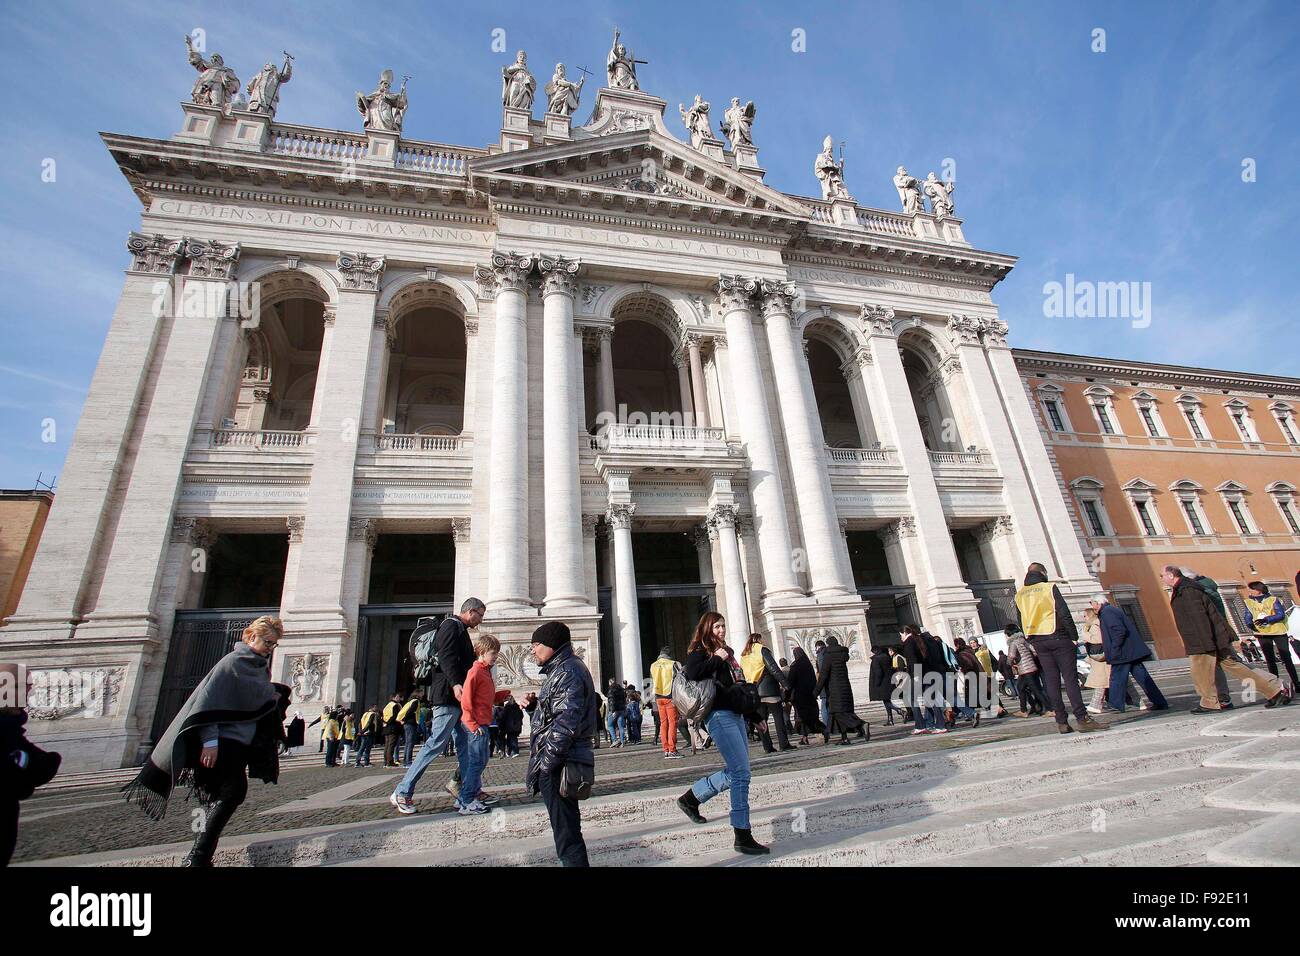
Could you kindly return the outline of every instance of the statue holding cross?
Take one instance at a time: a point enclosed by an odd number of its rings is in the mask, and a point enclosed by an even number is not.
[[[644,60],[635,60],[631,51],[627,50],[619,41],[620,31],[615,29],[613,43],[607,59],[608,88],[635,91],[640,90],[636,75],[636,64],[649,62]]]

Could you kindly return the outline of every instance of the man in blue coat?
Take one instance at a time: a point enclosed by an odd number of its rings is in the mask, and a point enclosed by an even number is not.
[[[1098,593],[1092,599],[1092,606],[1098,613],[1105,658],[1111,669],[1108,697],[1111,707],[1120,712],[1124,710],[1127,684],[1130,676],[1136,681],[1151,703],[1151,710],[1166,710],[1169,705],[1146,668],[1143,662],[1151,657],[1151,653],[1132,620],[1124,611],[1110,602],[1107,595]]]

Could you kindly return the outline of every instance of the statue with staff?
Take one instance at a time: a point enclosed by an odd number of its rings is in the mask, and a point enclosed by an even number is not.
[[[271,63],[266,63],[260,72],[250,79],[246,91],[249,95],[248,108],[251,112],[264,113],[273,117],[277,107],[280,87],[291,80],[293,56],[286,51],[282,51],[285,58],[282,69],[278,69]]]
[[[649,61],[635,59],[632,53],[620,41],[620,31],[616,28],[614,32],[613,44],[607,58],[608,85],[610,88],[634,91],[640,90],[636,75],[636,63],[644,64]]]
[[[400,133],[408,101],[406,91],[409,76],[404,76],[401,89],[396,93],[392,92],[393,70],[383,70],[376,90],[367,95],[359,91],[356,94],[356,104],[359,111],[364,118],[364,128],[368,130],[378,130]]]

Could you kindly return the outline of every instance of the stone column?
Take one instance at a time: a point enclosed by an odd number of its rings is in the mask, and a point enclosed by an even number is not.
[[[226,317],[226,284],[232,279],[239,254],[239,244],[186,241],[185,255],[191,260],[191,271],[184,281],[182,314],[174,315],[153,388],[155,398],[147,414],[114,532],[96,607],[78,633],[100,631],[107,635],[156,638],[155,599],[171,531],[173,513],[183,479],[183,464],[198,417],[221,325],[234,321]]]
[[[285,609],[285,653],[276,656],[273,674],[286,666],[291,653],[333,657],[327,664],[330,682],[322,688],[323,700],[333,700],[344,653],[352,637],[343,607],[356,459],[369,377],[374,371],[374,357],[386,347],[386,327],[376,327],[376,304],[384,263],[383,257],[344,253],[337,260],[340,289],[332,327],[326,327],[330,345],[321,365],[316,388],[317,434],[301,536],[296,584],[291,607]]]
[[[847,551],[838,530],[838,521],[825,450],[825,441],[804,353],[795,335],[795,320],[792,307],[797,290],[792,282],[761,280],[759,288],[777,392],[781,397],[781,419],[792,472],[796,477],[793,483],[813,593],[818,599],[839,599],[854,595]]]
[[[710,419],[705,377],[701,353],[701,336],[697,333],[687,333],[685,338],[688,353],[695,414],[695,424],[700,427],[710,427]]]
[[[466,317],[464,321],[466,352],[466,357],[462,421],[462,435],[467,436],[474,434],[476,423],[475,418],[479,404],[473,399],[477,394],[477,377],[479,373],[479,351],[480,347],[478,333],[479,323],[477,317],[471,318]]]
[[[471,534],[471,518],[466,516],[452,518],[452,534],[455,551],[454,567],[453,612],[458,612],[463,601],[472,595],[470,578],[471,552],[470,546]]]
[[[492,285],[496,291],[492,418],[490,434],[493,449],[489,493],[487,605],[492,611],[532,613],[529,589],[528,565],[527,434],[528,406],[526,328],[527,281],[535,259],[510,253],[493,253],[491,267],[480,267],[476,273],[483,285]]]
[[[346,564],[342,595],[344,618],[351,635],[359,635],[359,606],[368,601],[368,589],[373,552],[379,536],[379,523],[376,519],[364,518],[352,518],[349,523],[349,532],[346,547]],[[354,677],[356,670],[357,640],[346,641],[338,663],[338,679],[343,680]],[[351,706],[355,701],[356,687],[354,683],[349,694],[340,694],[339,703]]]
[[[860,348],[852,358],[841,366],[850,394],[860,441],[860,447],[869,448],[878,441],[864,382],[863,371],[873,360],[870,351]]]
[[[1053,466],[1041,437],[1034,415],[1006,339],[1007,325],[1000,320],[987,318],[984,322],[984,346],[991,374],[1004,408],[1013,441],[1023,464],[1027,483],[1037,504],[1052,556],[1063,577],[1085,589],[1094,587],[1096,579],[1081,548]]]
[[[367,373],[360,430],[366,444],[363,450],[371,452],[374,448],[374,435],[382,430],[382,412],[386,397],[383,393],[386,387],[390,357],[396,346],[395,327],[388,309],[375,309],[373,323],[375,332],[372,336],[367,362]]]
[[[584,565],[586,588],[589,604],[595,607],[598,603],[598,591],[596,534],[599,515],[582,515]]]
[[[940,624],[955,620],[944,615],[951,614],[965,620],[975,618],[975,599],[963,581],[948,526],[906,378],[893,329],[894,310],[864,304],[861,314],[864,330],[869,337],[877,380],[874,394],[882,413],[882,424],[889,430],[900,461],[908,476],[908,496],[915,522],[917,548],[929,580],[924,599],[934,623],[931,627],[951,636]]]
[[[608,328],[598,329],[595,334],[598,346],[597,408],[598,422],[605,424],[617,422],[617,414],[612,355],[612,341],[613,329],[612,325]],[[602,421],[599,417],[602,412],[607,414]]]
[[[728,338],[731,373],[740,433],[750,462],[750,495],[753,505],[764,576],[768,586],[762,597],[769,603],[788,603],[804,596],[794,571],[794,558],[777,455],[768,403],[768,391],[764,384],[753,327],[751,301],[758,288],[758,281],[743,276],[722,275],[716,285]]]
[[[673,352],[672,358],[678,374],[679,393],[682,410],[682,425],[689,427],[695,424],[696,418],[692,406],[692,396],[688,368],[689,359],[683,347],[678,347]]]
[[[632,518],[635,511],[635,504],[611,504],[606,516],[612,530],[615,571],[614,589],[617,608],[617,623],[618,651],[621,668],[621,678],[635,687],[640,687],[643,674],[639,620],[631,531]]]
[[[700,580],[701,584],[709,585],[716,584],[713,566],[713,551],[712,544],[713,540],[710,534],[706,519],[705,523],[694,528],[690,533],[691,541],[696,545]]]
[[[739,653],[743,648],[751,630],[736,530],[736,511],[732,505],[715,505],[710,511],[707,522],[710,537],[718,540],[725,591],[728,644]]]
[[[543,397],[546,587],[545,605],[548,610],[587,605],[583,559],[580,488],[574,399],[575,389],[573,308],[580,262],[546,254],[537,259],[542,279],[543,308]]]
[[[174,274],[183,255],[183,238],[131,233],[126,244],[132,258],[67,456],[58,492],[41,537],[19,605],[3,635],[12,638],[22,632],[32,637],[67,638],[73,634],[74,622],[84,614],[85,589],[103,546],[97,544],[113,500],[128,441],[149,371],[153,367],[164,311],[156,308],[160,299],[173,303],[177,281]]]

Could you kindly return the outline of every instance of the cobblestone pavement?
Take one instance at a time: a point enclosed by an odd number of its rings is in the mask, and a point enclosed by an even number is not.
[[[155,823],[124,801],[118,790],[125,781],[121,772],[103,774],[105,783],[91,777],[78,785],[44,789],[23,803],[14,862],[188,841],[197,806],[178,790],[163,821]],[[251,781],[248,798],[226,828],[226,835],[269,833],[291,829],[370,821],[397,815],[387,800],[402,772],[400,768],[325,768],[319,754],[302,752],[283,761],[280,781],[276,786]],[[788,753],[764,755],[759,744],[751,744],[752,772],[758,775],[951,748],[973,746],[994,741],[1056,733],[1052,718],[984,720],[978,729],[961,722],[949,735],[911,737],[911,725],[885,726],[879,704],[858,710],[871,721],[871,741],[847,746],[825,745],[816,736],[810,745]],[[705,751],[678,761],[665,761],[653,737],[653,722],[645,720],[643,743],[614,751],[605,746],[597,751],[597,794],[688,784],[721,766],[716,750]],[[533,801],[522,793],[527,752],[516,758],[492,758],[485,773],[484,786],[508,806]],[[420,813],[449,811],[453,799],[443,788],[456,764],[453,757],[436,758],[414,794]],[[1156,677],[1175,712],[1188,710],[1196,703],[1189,676],[1185,673]],[[1126,714],[1103,718],[1107,722],[1163,719],[1130,709]],[[382,749],[374,752],[382,762]]]

